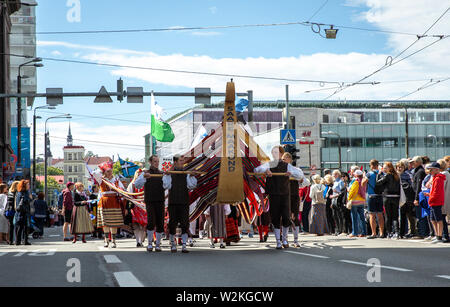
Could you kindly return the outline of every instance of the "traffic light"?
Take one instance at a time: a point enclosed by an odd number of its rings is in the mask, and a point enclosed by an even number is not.
[[[296,166],[296,162],[300,157],[296,154],[299,152],[299,148],[298,150],[295,145],[287,144],[288,145],[284,145],[285,152],[287,152],[291,154],[292,158],[292,165],[295,166]]]

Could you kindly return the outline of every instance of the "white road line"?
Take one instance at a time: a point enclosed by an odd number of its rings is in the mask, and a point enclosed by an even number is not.
[[[115,255],[104,255],[104,260],[105,258],[106,263],[121,263],[121,260]]]
[[[9,252],[0,252],[0,257],[7,254]]]
[[[62,236],[58,234],[56,235],[49,235],[49,237],[58,237]]]
[[[144,287],[142,283],[130,272],[129,271],[125,271],[123,272],[116,272],[115,271],[114,276],[118,283],[120,287]]]
[[[318,258],[327,259],[331,257],[326,256],[311,254],[299,252],[289,251],[284,250],[286,251],[283,252],[289,253],[302,255],[307,256]]]
[[[28,254],[30,256],[52,256],[56,254],[57,249],[50,249],[48,250],[35,250]]]
[[[450,280],[450,275],[436,275],[435,277],[441,278],[448,279]]]
[[[409,272],[413,270],[401,268],[389,266],[380,265],[379,267],[381,268],[393,270],[405,272]],[[352,261],[348,260],[338,260],[341,262],[352,264],[360,265],[368,267],[367,263],[361,262]],[[378,267],[377,265],[376,267]]]

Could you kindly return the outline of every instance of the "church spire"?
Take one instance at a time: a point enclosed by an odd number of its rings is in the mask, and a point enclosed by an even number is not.
[[[69,129],[67,139],[67,146],[73,146],[73,140],[71,132],[71,127],[69,122]]]

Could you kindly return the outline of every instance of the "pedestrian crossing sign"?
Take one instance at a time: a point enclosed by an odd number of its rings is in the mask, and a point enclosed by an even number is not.
[[[281,145],[290,144],[295,144],[296,142],[296,134],[295,129],[282,129],[284,130],[280,130],[280,138],[281,142],[280,143]]]

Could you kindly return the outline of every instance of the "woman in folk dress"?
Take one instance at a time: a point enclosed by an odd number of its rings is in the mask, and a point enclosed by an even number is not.
[[[123,212],[121,203],[122,201],[118,193],[106,184],[108,183],[120,189],[124,189],[123,185],[118,178],[113,176],[113,162],[106,162],[98,166],[100,170],[94,171],[93,176],[95,180],[99,183],[101,191],[101,197],[97,207],[98,213],[98,227],[103,229],[105,236],[105,243],[104,247],[108,247],[110,243],[109,235],[110,231],[112,235],[112,248],[116,248],[116,238],[117,228],[124,226]]]
[[[82,242],[86,244],[85,235],[90,234],[94,232],[94,227],[93,227],[87,207],[89,203],[88,198],[84,191],[84,186],[81,182],[77,182],[75,185],[74,202],[74,206],[72,214],[72,224],[71,229],[74,236],[73,243],[76,243],[77,239],[77,235],[82,234]]]
[[[132,227],[136,240],[136,247],[143,247],[143,243],[145,240],[146,235],[147,219],[147,211],[135,204],[131,204],[132,223]],[[138,181],[139,176],[143,171],[140,169],[135,172],[134,177],[127,189],[128,192],[133,193],[138,193],[144,191],[144,187],[143,186],[145,182],[142,177],[140,181]],[[137,196],[133,196],[133,198],[137,199]]]

